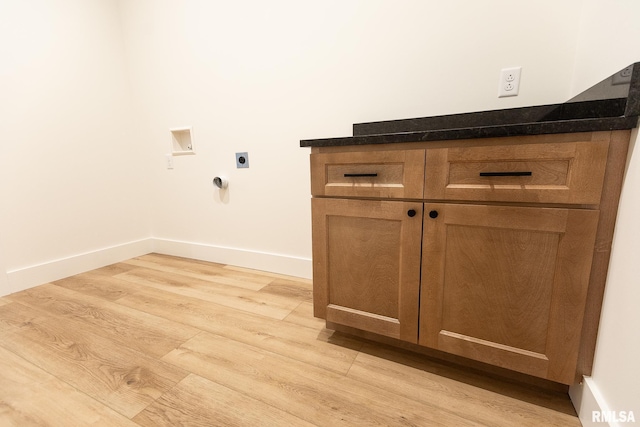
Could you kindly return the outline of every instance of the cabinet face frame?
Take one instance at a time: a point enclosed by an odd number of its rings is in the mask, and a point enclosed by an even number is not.
[[[434,203],[426,203],[425,212],[438,211],[437,219],[425,215],[423,243],[419,344],[428,347],[562,383],[571,384],[575,374],[593,251],[598,221],[598,211],[592,210]],[[549,269],[549,274],[536,282],[538,275],[526,269],[528,256],[535,257]],[[502,235],[499,241],[471,239],[461,244],[457,235],[474,236]],[[482,264],[484,247],[491,247],[495,257],[505,257],[494,263]],[[524,293],[536,303],[520,307],[512,303]],[[518,319],[533,315],[529,322],[514,329]],[[524,253],[517,266],[505,264],[519,255]],[[527,286],[538,286],[541,295],[531,294]],[[473,336],[466,331],[479,331],[477,324],[483,324],[484,331]],[[519,236],[511,241],[512,247],[504,246],[510,234]],[[468,266],[457,261],[455,268],[450,258],[468,261]],[[501,316],[492,316],[490,311],[503,308]],[[532,276],[517,275],[519,266]],[[452,322],[449,311],[459,312],[463,310]],[[491,304],[492,300],[496,306],[477,308],[478,304]],[[502,265],[505,271],[490,271],[497,265]],[[447,330],[447,324],[454,324],[456,330]],[[546,246],[537,244],[545,238]],[[447,282],[447,277],[456,277],[452,282]],[[457,295],[458,300],[452,300],[451,295]],[[508,321],[506,311],[512,312]],[[461,276],[465,283],[457,282]],[[516,347],[513,342],[522,343]]]
[[[422,202],[415,202],[314,198],[312,202],[313,222],[313,246],[314,316],[324,318],[329,322],[334,322],[413,343],[417,342],[420,275],[420,251],[422,231]],[[367,276],[368,271],[379,267],[373,263],[386,259],[397,268],[396,275],[389,277],[388,283],[371,283],[379,288],[371,291],[382,293],[376,296],[358,295],[341,296],[339,305],[331,290],[338,286],[349,286],[349,280],[358,280],[353,277]],[[341,221],[349,222],[354,219],[372,224],[372,228],[359,235],[364,241],[344,250],[338,246],[334,255],[330,252],[339,242],[330,240],[336,231],[330,228]],[[351,259],[363,261],[362,253],[371,248],[376,255],[364,266],[352,264]],[[391,308],[395,315],[384,315],[379,307],[385,299],[396,301],[396,306]],[[384,236],[390,234],[389,228],[398,232],[388,240],[396,242],[395,246],[386,247],[380,245],[386,243]],[[339,255],[342,267],[332,266],[329,259]],[[360,289],[369,284],[364,282],[352,287]],[[343,274],[331,272],[330,268],[339,269]],[[381,229],[377,230],[374,224],[381,224]],[[359,298],[371,300],[362,303]],[[413,210],[412,216],[407,215],[409,210]],[[353,251],[353,258],[350,257],[349,249]],[[340,238],[350,238],[341,234]]]

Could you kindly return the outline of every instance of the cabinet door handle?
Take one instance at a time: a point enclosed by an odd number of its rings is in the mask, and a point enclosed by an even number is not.
[[[511,176],[532,176],[532,172],[530,171],[515,171],[513,172],[481,172],[478,174],[482,177],[489,177],[494,176],[498,177]]]
[[[412,209],[411,209],[407,211],[407,215],[410,217],[414,217],[416,214],[417,213],[416,210]]]
[[[379,175],[376,173],[344,173],[344,177],[376,177]]]
[[[434,210],[431,210],[429,213],[429,217],[433,219],[437,218],[439,214],[438,211]]]

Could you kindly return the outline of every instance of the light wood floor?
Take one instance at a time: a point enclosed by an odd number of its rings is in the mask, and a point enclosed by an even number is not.
[[[209,426],[364,426],[580,426],[568,396],[488,377],[473,371],[431,360],[425,357],[324,329],[324,321],[312,318],[311,281],[179,258],[151,254],[0,298],[0,426],[173,426],[186,425]]]

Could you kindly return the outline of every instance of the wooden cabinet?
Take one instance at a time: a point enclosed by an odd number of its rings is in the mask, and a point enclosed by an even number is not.
[[[578,374],[588,373],[592,358],[618,198],[629,135],[626,131],[460,141],[449,141],[380,146],[315,148],[311,156],[314,287],[314,313],[331,324],[349,327],[561,383],[572,384]]]

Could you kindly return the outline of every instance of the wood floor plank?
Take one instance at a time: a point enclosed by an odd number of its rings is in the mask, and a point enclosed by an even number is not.
[[[122,345],[156,357],[160,357],[198,333],[199,329],[188,326],[178,322],[170,321],[162,317],[150,315],[118,304],[114,304],[92,296],[86,295],[52,284],[47,284],[11,295],[11,299],[24,305],[32,306],[57,316],[75,319],[80,319],[88,324],[93,325],[101,329],[106,337],[116,340]]]
[[[346,374],[362,345],[361,341],[344,336],[325,329],[319,330],[249,314],[205,301],[150,288],[143,288],[136,294],[127,296],[117,301],[120,304],[192,326],[207,331],[271,351],[336,372]]]
[[[133,288],[130,283],[104,274],[100,274],[92,272],[87,272],[56,281],[52,282],[55,285],[88,295],[111,301],[118,299],[132,292]]]
[[[311,301],[313,292],[312,285],[309,284],[303,281],[288,280],[282,279],[274,279],[273,281],[259,290],[260,295],[266,293],[276,295],[291,299],[298,302],[303,301]]]
[[[270,277],[275,279],[292,280],[302,282],[312,286],[312,280],[299,277],[270,272],[252,269],[249,268],[230,265],[224,265],[224,269],[227,271],[238,272],[266,277]]]
[[[524,389],[520,386],[495,379],[471,375],[467,372],[461,375],[460,369],[447,366],[421,358],[413,357],[405,352],[376,345],[366,344],[358,355],[348,374],[351,378],[384,388],[390,392],[407,397],[421,403],[437,402],[463,417],[476,419],[488,425],[499,427],[510,427],[515,425],[523,427],[553,426],[564,427],[579,427],[580,423],[567,397],[561,399],[559,395],[553,395]],[[547,401],[554,399],[555,410],[542,406],[541,396],[547,396]],[[490,390],[498,388],[503,392],[507,391],[520,397],[519,399]],[[527,401],[527,399],[538,399],[538,405]],[[471,378],[476,384],[467,384]],[[501,383],[491,388],[492,383]]]
[[[121,263],[116,263],[102,267],[97,269],[91,270],[91,273],[104,275],[110,277],[112,277],[118,274],[131,270],[135,268],[135,266],[128,265],[123,262],[119,262]]]
[[[482,373],[473,369],[443,361],[441,362],[422,355],[401,349],[369,342],[363,345],[361,353],[388,361],[392,365],[398,363],[417,368],[435,375],[454,380],[461,384],[470,385],[473,391],[479,388],[508,396],[546,408],[573,416],[575,411],[567,393],[540,388],[530,384],[521,383],[517,381]]]
[[[116,276],[115,277],[141,285],[171,292],[177,294],[196,298],[251,313],[278,319],[283,319],[297,306],[298,302],[279,296],[267,294],[262,294],[241,288],[193,278],[179,274],[143,268],[139,268]]]
[[[303,426],[310,427],[314,425],[292,415],[287,412],[268,405],[260,401],[196,375],[190,374],[175,387],[166,393],[134,418],[133,420],[142,426],[155,427],[167,426],[190,425],[230,427],[239,426]]]
[[[59,379],[23,359],[15,354],[0,347],[0,425],[20,427],[31,426],[53,426],[57,425],[74,426],[86,426],[109,427],[113,426],[134,427],[138,425],[106,406],[98,402]]]
[[[428,404],[422,404],[334,373],[241,343],[205,332],[195,337],[179,348],[166,355],[163,359],[199,375],[270,405],[287,411],[293,415],[320,426],[352,426],[375,425],[396,426],[475,426],[480,425]]]
[[[82,323],[69,319],[63,319],[52,316],[44,316],[41,311],[14,302],[10,304],[0,307],[0,345],[33,364],[59,378],[64,378],[67,383],[129,418],[134,416],[185,377],[188,373],[179,368],[117,344],[83,328]]]
[[[326,323],[324,319],[315,318],[313,315],[313,303],[310,301],[302,301],[284,320],[284,321],[316,330],[320,331],[324,329]]]
[[[126,261],[126,264],[137,267],[141,267],[179,274],[188,277],[256,291],[260,289],[275,279],[264,275],[252,273],[240,272],[234,272],[224,268],[224,265],[212,263],[198,262],[182,258],[155,254],[149,254]]]

